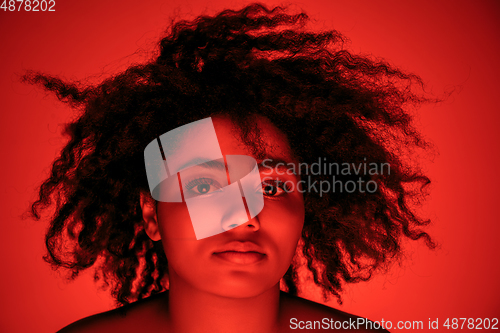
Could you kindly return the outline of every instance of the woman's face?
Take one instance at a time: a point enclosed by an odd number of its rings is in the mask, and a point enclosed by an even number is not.
[[[260,168],[260,174],[263,185],[259,186],[264,198],[264,207],[257,216],[236,227],[209,237],[197,240],[186,203],[157,202],[156,214],[158,229],[169,265],[170,288],[178,284],[185,284],[196,289],[226,297],[252,297],[260,294],[276,285],[287,270],[294,255],[304,222],[304,207],[302,194],[297,189],[297,177],[281,168],[271,168],[272,162],[295,162],[285,136],[265,118],[258,118],[257,123],[260,129],[262,142],[266,144],[265,150],[269,157]],[[229,119],[219,117],[212,119],[218,141],[223,155],[245,155],[254,157],[251,148],[243,143],[237,130]],[[180,184],[184,193],[190,191],[198,195],[218,190],[217,182],[210,180],[206,176],[201,179],[194,179],[187,184],[181,180]],[[227,225],[232,225],[232,221],[223,221]],[[264,161],[257,160],[258,165]],[[242,223],[235,221],[234,225]]]

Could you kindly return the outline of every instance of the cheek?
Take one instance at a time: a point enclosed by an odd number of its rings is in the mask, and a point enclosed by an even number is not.
[[[194,256],[196,238],[191,222],[187,208],[185,203],[167,203],[159,202],[157,208],[157,215],[161,239],[165,253],[170,263],[173,264],[177,262],[184,262],[187,257]]]
[[[304,222],[304,206],[301,194],[288,200],[280,201],[279,200],[273,201],[269,200],[266,204],[264,209],[261,213],[261,220],[266,224],[265,228],[269,230],[269,234],[272,235],[274,241],[284,261],[291,260],[295,252],[297,243],[301,235]]]
[[[187,207],[185,203],[169,203],[159,202],[157,208],[157,217],[161,235],[163,240],[174,239],[196,239],[193,227],[192,226]]]

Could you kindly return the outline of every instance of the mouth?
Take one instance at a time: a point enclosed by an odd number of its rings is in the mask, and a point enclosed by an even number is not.
[[[249,251],[242,252],[240,251],[226,251],[222,252],[216,252],[212,254],[222,260],[235,264],[245,265],[252,264],[259,262],[265,259],[265,254],[259,252]]]
[[[219,259],[230,263],[243,265],[254,264],[259,262],[265,259],[266,255],[259,245],[252,242],[238,242],[231,242],[227,244],[213,253],[214,256]]]

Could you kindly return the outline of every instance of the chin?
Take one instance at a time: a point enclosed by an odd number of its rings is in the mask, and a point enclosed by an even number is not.
[[[269,282],[260,280],[254,277],[234,277],[236,278],[227,279],[226,278],[224,282],[210,288],[210,292],[217,295],[222,297],[235,298],[249,298],[258,296],[275,287],[279,289],[279,280],[277,281]]]

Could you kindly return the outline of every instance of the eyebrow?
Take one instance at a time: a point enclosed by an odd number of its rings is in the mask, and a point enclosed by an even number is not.
[[[223,171],[226,171],[225,165],[223,160],[211,160],[207,161],[206,159],[196,158],[192,160],[191,160],[180,167],[179,170],[184,170],[188,168],[197,166],[198,167],[202,167],[208,169],[215,169]]]
[[[281,171],[289,170],[288,164],[293,163],[279,158],[273,158],[269,157],[262,160],[260,159],[257,161],[259,172],[267,171],[272,171],[276,170]],[[220,160],[207,160],[200,158],[195,158],[184,164],[178,170],[184,170],[188,168],[197,166],[202,167],[208,169],[214,169],[222,171],[226,171],[225,165],[224,161]]]
[[[260,173],[261,172],[266,170],[274,170],[274,169],[283,171],[284,170],[288,170],[291,168],[287,166],[293,162],[288,161],[278,158],[274,158],[268,157],[268,158],[261,160],[258,161],[258,165]]]

